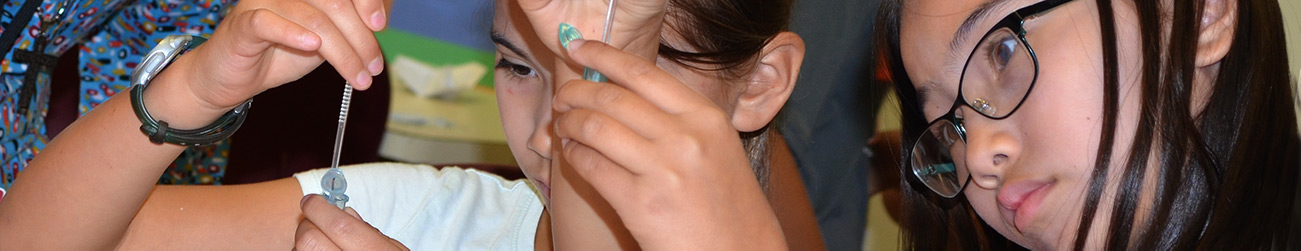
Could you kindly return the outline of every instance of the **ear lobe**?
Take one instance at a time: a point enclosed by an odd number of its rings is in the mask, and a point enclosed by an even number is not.
[[[1206,0],[1204,4],[1200,22],[1199,37],[1196,55],[1196,66],[1200,68],[1212,65],[1221,61],[1226,55],[1231,46],[1237,22],[1237,0]]]
[[[768,42],[762,50],[754,71],[744,78],[746,82],[740,91],[736,105],[732,111],[732,123],[737,130],[743,132],[750,132],[759,130],[768,125],[785,104],[792,92],[804,57],[805,49],[803,40],[793,32],[781,32]]]

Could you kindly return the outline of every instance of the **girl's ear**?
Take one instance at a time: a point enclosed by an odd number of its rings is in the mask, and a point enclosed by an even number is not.
[[[1199,37],[1196,55],[1196,66],[1200,68],[1210,66],[1219,62],[1225,57],[1231,46],[1237,22],[1237,0],[1208,0],[1204,2],[1202,16],[1200,22]]]
[[[781,32],[768,42],[762,50],[754,72],[745,78],[746,82],[740,91],[736,105],[732,111],[732,123],[737,130],[743,132],[757,131],[768,125],[784,105],[790,96],[795,85],[805,52],[805,46],[803,41],[797,34],[790,32]]]

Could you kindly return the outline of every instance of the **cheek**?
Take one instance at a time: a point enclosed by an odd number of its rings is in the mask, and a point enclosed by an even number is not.
[[[536,124],[532,118],[537,117],[533,114],[536,109],[531,109],[540,105],[539,99],[533,95],[522,95],[521,88],[516,85],[498,83],[495,87],[499,113],[507,135],[507,141],[513,143],[518,139],[520,139],[519,134],[526,134],[533,129]]]
[[[1040,62],[1040,73],[1036,84],[1022,107],[1024,114],[1013,116],[1021,126],[1025,141],[1024,153],[1033,164],[1049,166],[1060,176],[1064,174],[1071,177],[1078,176],[1082,173],[1086,176],[1091,171],[1096,155],[1101,134],[1104,98],[1103,67],[1099,48],[1101,43],[1096,36],[1065,31],[1059,34],[1049,33],[1043,35],[1069,38],[1054,41],[1044,40],[1036,45]]]
[[[1103,127],[1102,120],[1103,89],[1101,81],[1095,81],[1102,74],[1087,70],[1079,70],[1067,71],[1063,68],[1043,67],[1040,80],[1022,108],[1025,113],[1013,116],[1020,128],[1024,145],[1021,160],[1026,168],[1045,176],[1051,176],[1058,184],[1058,188],[1073,194],[1082,194],[1091,175],[1096,159]],[[1047,204],[1074,204],[1073,200],[1061,200],[1056,203]],[[1092,67],[1077,64],[1066,66],[1087,69]],[[1046,201],[1054,201],[1062,198],[1050,198]],[[1058,193],[1057,196],[1064,196],[1068,193]],[[1066,214],[1060,217],[1073,217]]]
[[[530,137],[538,127],[541,116],[539,107],[549,105],[544,103],[536,87],[523,87],[518,85],[498,83],[495,88],[496,92],[498,107],[507,143],[518,164],[524,169],[525,173],[532,177],[528,166],[532,166],[540,158],[528,148],[528,141]]]

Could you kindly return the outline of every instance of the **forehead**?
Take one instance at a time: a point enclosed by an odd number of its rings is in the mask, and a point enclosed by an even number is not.
[[[533,68],[544,74],[550,72],[546,69],[552,65],[555,56],[539,38],[536,32],[532,30],[532,25],[519,5],[513,0],[500,0],[495,2],[492,32],[497,48],[500,52],[510,52],[532,63]]]
[[[521,36],[517,30],[515,22],[512,17],[517,14],[522,16],[523,13],[512,13],[521,10],[510,0],[497,0],[494,5],[492,29],[493,33],[503,35],[515,41],[519,41]]]

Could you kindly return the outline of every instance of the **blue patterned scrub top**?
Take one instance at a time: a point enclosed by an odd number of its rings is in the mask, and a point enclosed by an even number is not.
[[[48,142],[44,120],[49,105],[50,74],[58,57],[69,49],[80,49],[79,69],[81,73],[79,113],[83,114],[112,96],[127,89],[131,71],[140,61],[141,56],[167,35],[182,34],[209,36],[234,0],[42,0],[25,29],[0,63],[3,72],[0,87],[0,151],[0,189],[7,189],[31,160]],[[168,169],[160,179],[161,184],[219,184],[224,172],[229,141],[217,145],[187,149]],[[0,30],[14,22],[21,7],[29,0],[5,1],[0,18]]]

